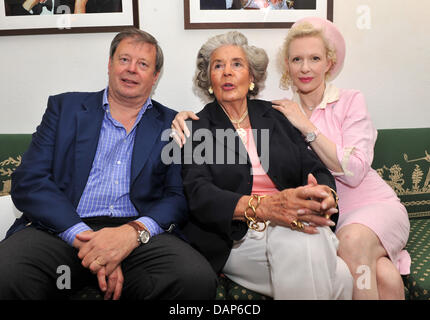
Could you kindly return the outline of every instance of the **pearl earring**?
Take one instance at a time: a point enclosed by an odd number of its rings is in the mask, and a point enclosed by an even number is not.
[[[213,93],[213,89],[211,85],[208,89],[209,94],[212,95]]]
[[[249,86],[249,90],[252,91],[254,90],[255,86],[254,82],[251,82]]]

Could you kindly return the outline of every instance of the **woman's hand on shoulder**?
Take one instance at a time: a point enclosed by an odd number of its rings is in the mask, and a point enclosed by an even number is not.
[[[272,107],[277,110],[281,112],[293,125],[295,127],[303,133],[308,131],[310,127],[314,127],[310,121],[300,108],[298,104],[292,100],[286,99],[281,100],[272,100]]]
[[[199,120],[199,116],[198,118],[195,113],[191,111],[182,111],[177,114],[172,122],[171,126],[172,130],[171,136],[177,143],[181,148],[186,142],[186,137],[190,137],[190,132],[187,126],[186,125],[185,120],[190,119],[190,118],[194,120]]]

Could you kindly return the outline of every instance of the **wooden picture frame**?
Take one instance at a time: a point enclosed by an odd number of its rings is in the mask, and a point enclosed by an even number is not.
[[[138,0],[124,0],[120,2],[116,0],[91,3],[92,7],[87,4],[87,9],[90,9],[85,13],[74,13],[74,0],[49,0],[43,5],[38,3],[34,5],[38,1],[30,0],[0,0],[0,36],[23,35],[50,34],[85,33],[110,32],[117,32],[121,30],[125,27],[133,26],[139,29],[139,21]]]
[[[225,8],[217,7],[215,3],[223,3],[223,0],[184,0],[184,29],[228,29],[251,28],[289,28],[299,19],[310,16],[318,16],[333,21],[333,0],[302,0],[309,4],[314,3],[314,5],[309,5],[305,10],[303,7],[299,9],[294,8],[301,0],[291,1],[283,1],[293,5],[294,9],[269,10],[271,7],[251,10],[251,8],[236,10],[232,8]],[[212,6],[201,9],[201,1],[205,1]],[[252,0],[256,2],[262,0]],[[247,2],[251,4],[251,0]]]

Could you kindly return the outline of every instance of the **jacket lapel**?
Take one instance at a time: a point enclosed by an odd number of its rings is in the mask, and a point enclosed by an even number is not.
[[[77,115],[75,158],[75,170],[76,174],[75,181],[76,181],[75,188],[76,193],[73,201],[78,202],[81,196],[87,182],[92,166],[93,161],[96,153],[102,122],[104,115],[104,111],[102,107],[102,103],[103,91],[102,91],[92,95],[82,103],[82,110]]]
[[[270,134],[273,130],[274,122],[273,118],[272,118],[267,115],[272,108],[270,102],[259,100],[248,100],[248,108],[250,121],[258,154],[261,159],[262,153],[262,148],[269,148],[270,144]]]
[[[159,136],[162,129],[162,121],[158,119],[159,113],[153,101],[153,107],[146,110],[136,128],[136,133],[133,151],[131,166],[131,182],[131,186],[143,168],[150,154],[155,143],[161,142]]]

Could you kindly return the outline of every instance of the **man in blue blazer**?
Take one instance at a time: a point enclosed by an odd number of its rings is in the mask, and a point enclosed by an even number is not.
[[[105,90],[93,93],[67,93],[50,97],[47,109],[20,166],[13,174],[11,195],[16,207],[24,214],[9,230],[6,240],[0,243],[0,299],[43,299],[67,297],[87,284],[97,283],[107,299],[213,299],[216,291],[216,276],[207,261],[175,233],[187,220],[187,205],[183,192],[180,165],[168,164],[162,161],[161,152],[168,142],[163,140],[164,131],[169,129],[176,112],[149,98],[163,64],[163,54],[155,38],[143,31],[133,28],[120,33],[112,41],[108,68],[109,84]],[[68,270],[72,281],[59,282],[59,270]]]

